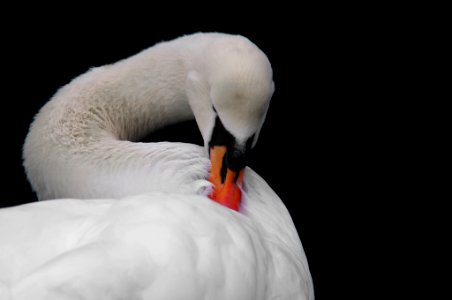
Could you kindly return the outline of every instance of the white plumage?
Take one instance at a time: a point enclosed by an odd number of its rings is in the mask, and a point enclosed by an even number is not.
[[[239,141],[253,135],[256,142],[273,90],[271,67],[265,55],[246,38],[220,34],[195,34],[157,45],[118,63],[91,70],[61,89],[36,117],[24,146],[24,163],[29,178],[40,199],[71,198],[91,199],[86,201],[69,199],[46,201],[0,210],[0,299],[173,299],[314,299],[312,283],[305,255],[297,233],[289,214],[280,199],[260,177],[250,169],[246,168],[240,212],[236,212],[207,199],[211,186],[206,179],[209,169],[209,160],[204,148],[194,145],[179,143],[133,143],[142,136],[159,127],[195,117],[206,144],[212,132],[215,115],[219,115],[225,126]]]

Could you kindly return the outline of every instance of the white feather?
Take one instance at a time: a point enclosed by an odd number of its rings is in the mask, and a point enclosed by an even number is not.
[[[0,271],[0,282],[11,287],[10,292],[13,299],[197,299],[312,299],[312,287],[307,263],[299,240],[289,215],[279,199],[259,176],[251,170],[246,169],[246,181],[245,204],[243,212],[239,213],[220,206],[203,196],[162,193],[153,193],[119,199],[100,199],[85,201],[71,199],[47,201],[0,210]]]

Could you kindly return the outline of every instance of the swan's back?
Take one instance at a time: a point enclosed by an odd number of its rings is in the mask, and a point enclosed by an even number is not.
[[[0,254],[0,269],[12,272],[0,272],[0,283],[11,287],[12,299],[111,299],[220,299],[310,299],[311,285],[306,264],[287,250],[286,245],[268,236],[268,229],[244,214],[228,210],[205,197],[162,193],[152,193],[118,200],[94,200],[90,201],[68,200],[49,201],[21,206],[0,211]],[[252,185],[261,179],[249,169],[248,182]],[[254,202],[255,192],[252,187],[247,201]],[[265,186],[260,201],[266,203]],[[249,207],[260,205],[248,203]]]
[[[263,295],[255,295],[256,291],[261,291],[262,287],[255,286],[266,282],[261,278],[255,278],[256,275],[264,276],[267,272],[256,272],[255,266],[265,267],[264,258],[257,256],[252,251],[254,243],[260,247],[259,238],[251,234],[252,227],[238,225],[231,229],[224,225],[247,221],[232,213],[226,214],[207,199],[195,196],[189,197],[164,193],[137,196],[120,200],[93,200],[88,204],[75,200],[61,200],[58,209],[63,201],[65,207],[55,220],[55,214],[50,213],[53,203],[37,204],[42,207],[31,215],[18,208],[13,212],[6,210],[10,218],[33,218],[30,225],[46,229],[41,238],[36,238],[36,232],[31,228],[12,237],[11,248],[22,254],[27,248],[42,255],[32,254],[34,260],[40,260],[41,264],[33,263],[25,266],[16,260],[12,252],[9,257],[2,255],[2,269],[21,271],[22,275],[12,290],[17,299],[194,299],[262,299]],[[8,243],[3,243],[0,248],[8,253]],[[59,228],[51,227],[52,223],[60,224]],[[30,262],[21,254],[19,259]],[[236,276],[239,269],[243,276]]]

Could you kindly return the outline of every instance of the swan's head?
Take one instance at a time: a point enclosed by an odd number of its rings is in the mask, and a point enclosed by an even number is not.
[[[243,173],[250,150],[255,146],[274,90],[271,66],[265,54],[248,40],[242,37],[235,37],[214,44],[205,54],[202,65],[189,73],[187,80],[187,94],[199,128],[204,140],[205,146],[209,151],[212,165],[209,179],[214,185],[212,199],[235,210],[239,209],[241,193],[240,188],[243,177]]]

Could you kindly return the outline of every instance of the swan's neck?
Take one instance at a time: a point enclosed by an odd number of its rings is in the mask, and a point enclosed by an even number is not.
[[[85,78],[80,78],[80,82],[86,80],[86,84],[83,83],[85,89],[93,89],[97,95],[86,98],[81,110],[87,113],[93,112],[92,118],[99,126],[99,130],[105,129],[121,140],[137,141],[142,137],[160,127],[193,118],[193,114],[188,104],[185,89],[185,82],[189,66],[186,62],[190,53],[181,53],[181,45],[169,44],[162,44],[144,51],[128,59],[121,61],[114,65],[92,70]]]
[[[178,39],[171,42],[157,45],[129,58],[114,64],[94,69],[80,76],[64,87],[45,105],[37,116],[28,136],[24,148],[24,164],[30,181],[41,199],[68,197],[88,198],[93,197],[117,197],[155,190],[178,191],[177,187],[183,187],[184,184],[180,170],[187,165],[181,157],[190,160],[196,157],[200,161],[192,167],[197,170],[194,175],[188,173],[186,181],[198,179],[208,164],[205,160],[198,158],[207,156],[198,146],[183,145],[184,149],[166,144],[157,146],[152,144],[130,143],[162,126],[194,118],[186,97],[185,82],[192,63],[203,50],[205,37],[201,35]],[[165,165],[165,160],[178,159],[181,165]],[[118,183],[121,177],[130,178],[129,182]],[[161,184],[164,180],[173,181],[173,185]],[[43,173],[47,176],[45,181],[42,177]],[[118,186],[110,186],[112,181]]]

